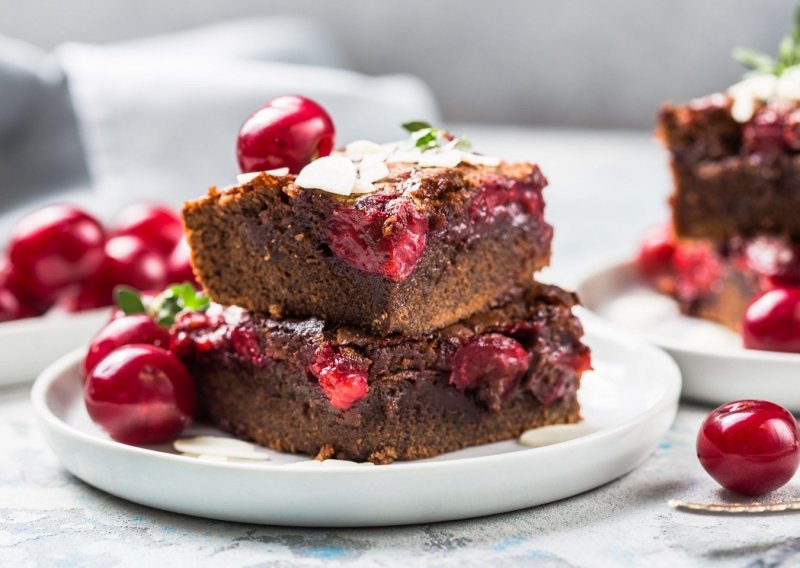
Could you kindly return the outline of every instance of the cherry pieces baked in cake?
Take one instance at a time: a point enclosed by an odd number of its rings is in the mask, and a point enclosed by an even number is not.
[[[273,169],[239,175],[237,186],[218,189],[184,207],[184,220],[194,269],[214,303],[207,311],[181,313],[171,331],[171,347],[189,368],[196,384],[200,414],[236,436],[282,451],[376,463],[425,458],[470,446],[514,438],[531,428],[580,420],[577,392],[583,372],[590,368],[590,354],[572,309],[577,300],[571,293],[533,281],[534,272],[549,263],[552,229],[544,219],[543,189],[547,182],[537,166],[527,163],[509,163],[470,151],[467,141],[422,122],[407,123],[408,139],[387,145],[360,140],[332,153],[331,120],[308,121],[322,108],[290,97],[245,123],[239,162]],[[274,154],[263,160],[253,148],[280,152],[300,130],[302,149],[282,161]],[[277,127],[300,120],[289,133]],[[303,109],[295,116],[285,114],[288,108]],[[310,155],[305,166],[295,158]]]
[[[748,314],[752,301],[776,289],[794,289],[800,286],[800,136],[800,29],[800,19],[796,16],[794,31],[783,42],[779,59],[740,50],[737,58],[755,69],[724,93],[719,93],[681,105],[665,104],[658,115],[656,133],[669,152],[674,184],[671,225],[649,235],[641,247],[639,262],[641,270],[661,290],[676,297],[683,313],[717,321],[736,331],[746,331],[754,317],[762,318],[762,314]],[[775,329],[788,326],[788,305],[774,305],[768,318]],[[745,332],[745,346],[757,347],[749,341]],[[757,309],[764,311],[763,301]]]
[[[316,319],[276,321],[240,308],[214,305],[205,313],[186,312],[179,316],[173,330],[173,351],[185,362],[195,380],[199,403],[213,423],[235,435],[281,451],[379,463],[430,457],[469,446],[518,437],[525,430],[549,424],[578,422],[579,408],[576,396],[582,373],[590,367],[589,350],[581,342],[582,328],[570,310],[576,302],[574,295],[552,286],[533,284],[518,296],[449,326],[422,336],[374,336],[363,330]]]

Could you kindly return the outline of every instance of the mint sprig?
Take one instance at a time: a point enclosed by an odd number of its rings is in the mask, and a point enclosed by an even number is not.
[[[185,310],[194,311],[204,311],[210,306],[210,300],[206,294],[197,290],[189,281],[181,284],[173,284],[167,288],[146,305],[138,291],[126,286],[117,286],[114,291],[115,304],[127,315],[140,314],[147,314],[154,318],[157,323],[167,328],[174,324],[176,315]]]
[[[423,152],[438,149],[455,141],[455,146],[457,149],[467,151],[471,149],[471,143],[465,138],[457,137],[446,130],[433,127],[430,123],[419,120],[404,122],[401,126],[410,134],[412,145]]]
[[[760,51],[748,48],[738,47],[733,50],[732,55],[735,60],[751,71],[779,76],[787,69],[796,65],[800,64],[800,2],[795,8],[792,28],[787,36],[782,39],[779,45],[777,56],[773,57]]]

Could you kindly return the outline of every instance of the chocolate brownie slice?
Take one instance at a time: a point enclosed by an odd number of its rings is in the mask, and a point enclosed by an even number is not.
[[[735,121],[732,112],[733,99],[726,95],[718,94],[683,105],[663,105],[657,123],[657,135],[670,152],[674,186],[671,201],[675,233],[682,238],[711,240],[716,246],[723,246],[734,237],[752,237],[763,234],[800,238],[800,153],[800,129],[795,104],[779,101],[764,103],[748,121],[742,123]]]
[[[552,227],[545,222],[542,189],[547,183],[537,166],[525,163],[476,166],[463,163],[453,168],[427,168],[392,162],[389,176],[376,183],[377,191],[364,195],[343,196],[295,185],[293,176],[278,177],[263,173],[247,183],[223,189],[212,188],[207,196],[184,206],[184,219],[195,271],[214,302],[270,313],[274,317],[312,317],[364,327],[381,336],[391,333],[418,334],[444,327],[479,311],[531,279],[533,273],[549,263]]]
[[[209,312],[181,314],[172,331],[175,352],[186,362],[195,380],[202,411],[220,427],[238,436],[281,451],[380,463],[430,457],[465,447],[517,437],[525,430],[549,424],[578,422],[579,408],[576,396],[582,373],[590,367],[589,349],[581,343],[582,328],[570,311],[576,300],[572,294],[551,286],[535,284],[510,301],[432,333],[413,337],[400,335],[375,336],[356,328],[336,325],[317,319],[275,321],[243,309],[213,305]]]

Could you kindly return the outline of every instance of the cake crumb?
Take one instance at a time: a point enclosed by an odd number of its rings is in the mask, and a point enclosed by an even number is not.
[[[324,444],[320,449],[314,460],[318,461],[322,461],[333,458],[335,455],[335,448],[330,444]]]

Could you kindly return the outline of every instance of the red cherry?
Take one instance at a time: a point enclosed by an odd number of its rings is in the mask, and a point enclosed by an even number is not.
[[[93,275],[100,269],[103,258],[104,231],[99,222],[87,213],[68,205],[54,205],[39,210],[22,219],[13,230],[9,247],[9,257],[20,282],[26,293],[37,298],[52,299],[62,290]]]
[[[112,288],[118,285],[127,285],[139,290],[160,290],[167,284],[167,273],[166,262],[161,254],[148,246],[145,242],[138,238],[130,236],[117,236],[108,240],[105,248],[106,258],[103,268],[103,277],[108,285]]]
[[[425,250],[429,224],[426,216],[417,210],[413,203],[404,199],[394,199],[388,194],[368,196],[360,201],[357,208],[347,205],[336,208],[328,222],[328,243],[332,252],[346,264],[366,274],[377,274],[394,281],[403,281],[414,271]]]
[[[745,312],[742,331],[744,345],[748,348],[762,350],[790,352],[800,352],[800,288],[777,288],[768,291],[752,300]]]
[[[151,345],[125,345],[114,350],[98,363],[87,376],[84,389],[84,397],[89,416],[115,440],[130,444],[156,444],[170,441],[176,438],[189,423],[195,407],[195,391],[193,382],[186,368],[180,360],[168,351]]]
[[[698,241],[691,243],[683,243],[676,248],[673,259],[673,268],[675,276],[675,288],[676,294],[681,300],[692,301],[703,295],[714,291],[720,284],[724,268],[721,258],[715,251],[712,246],[705,242]]]
[[[704,469],[722,486],[734,492],[751,495],[760,495],[781,487],[791,479],[800,464],[800,444],[798,440],[798,425],[792,414],[782,407],[768,401],[746,400],[725,404],[711,412],[703,422],[697,437],[697,455]]]
[[[167,263],[168,281],[171,283],[177,283],[190,282],[199,288],[199,285],[191,264],[191,250],[187,240],[184,236],[180,240],[168,258]]]
[[[116,318],[112,320],[95,335],[91,342],[83,363],[81,371],[84,378],[105,356],[118,347],[131,344],[148,344],[167,349],[170,344],[170,336],[168,330],[155,322],[150,316],[143,314],[135,314]]]
[[[362,361],[354,354],[332,342],[325,342],[318,348],[310,365],[311,372],[318,378],[320,386],[334,407],[340,410],[346,410],[367,394],[368,390],[368,372]]]
[[[150,204],[135,204],[124,209],[119,215],[116,223],[115,234],[137,237],[165,255],[169,255],[183,235],[183,229],[180,217],[173,211],[165,206]]]
[[[452,358],[451,371],[449,382],[459,389],[478,389],[478,397],[491,408],[497,410],[513,391],[530,365],[530,357],[528,351],[516,340],[500,334],[489,334],[479,336],[459,347]]]
[[[637,264],[642,274],[649,279],[661,277],[671,272],[673,259],[676,250],[675,237],[670,223],[654,228],[647,232],[642,240],[637,257]]]
[[[325,110],[317,103],[304,97],[291,95],[279,97],[270,101],[246,120],[239,131],[237,143],[237,155],[239,166],[242,172],[260,171],[286,167],[295,174],[314,159],[329,155],[334,147],[335,130],[332,120]]]

